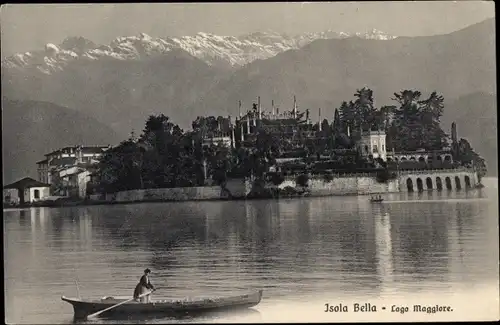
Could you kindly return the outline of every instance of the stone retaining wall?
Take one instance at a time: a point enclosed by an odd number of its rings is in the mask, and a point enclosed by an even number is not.
[[[390,180],[386,183],[380,183],[373,177],[363,176],[359,177],[351,176],[341,176],[339,177],[334,177],[331,181],[327,181],[320,177],[314,177],[310,178],[307,187],[311,196],[321,196],[344,195],[354,195],[399,192],[399,179]],[[295,178],[287,177],[284,182],[277,187],[281,189],[287,187],[297,188]]]
[[[477,172],[463,169],[459,170],[413,171],[401,171],[397,179],[391,179],[384,183],[377,181],[375,176],[366,174],[359,174],[335,175],[331,181],[326,181],[322,176],[313,176],[309,179],[307,188],[311,196],[360,195],[391,193],[407,191],[411,189],[415,191],[430,190],[456,190],[472,188],[479,184]],[[252,180],[248,179],[235,179],[229,180],[224,188],[217,186],[154,189],[132,190],[106,194],[105,201],[112,202],[170,201],[212,200],[223,199],[245,199],[252,189]],[[283,189],[287,187],[298,188],[295,176],[286,176],[284,181],[278,186],[268,183],[265,187],[276,187]]]
[[[131,202],[154,201],[179,201],[202,200],[209,200],[220,199],[222,198],[221,191],[221,187],[217,186],[209,186],[205,187],[194,187],[172,188],[151,189],[133,190],[123,191],[115,193],[106,194],[106,201],[115,202]]]

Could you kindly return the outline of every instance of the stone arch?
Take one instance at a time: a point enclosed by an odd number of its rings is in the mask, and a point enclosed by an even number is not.
[[[465,184],[465,186],[467,189],[472,187],[471,186],[470,178],[467,174],[464,178]]]
[[[420,162],[425,162],[425,157],[421,156],[418,158],[419,163]]]
[[[436,187],[440,192],[443,188],[441,177],[436,177]]]
[[[426,183],[427,189],[432,190],[433,188],[433,183],[431,177],[427,177],[426,179]]]
[[[455,176],[455,181],[456,189],[459,190],[463,187],[461,187],[461,182],[459,176]]]
[[[452,185],[450,177],[446,177],[445,179],[446,187],[448,190],[452,190]]]
[[[416,157],[415,156],[411,156],[410,159],[411,160],[416,161]]]
[[[396,157],[394,158],[395,162],[398,162],[400,160]]]
[[[437,155],[436,160],[440,162],[444,161],[443,160],[443,159],[441,155]]]
[[[407,158],[405,157],[401,157],[401,161],[407,161]]]
[[[421,178],[417,178],[417,190],[420,192],[422,192],[424,188],[423,187],[423,182]]]
[[[387,158],[387,162],[391,162],[394,160],[392,158],[388,157]]]
[[[411,178],[408,178],[406,182],[407,188],[409,192],[413,192],[414,190],[413,182]]]
[[[449,162],[451,162],[451,156],[450,155],[445,155],[444,160],[444,161]]]

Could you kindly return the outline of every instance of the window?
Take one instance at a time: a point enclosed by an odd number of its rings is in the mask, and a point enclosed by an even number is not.
[[[373,153],[377,153],[378,152],[378,148],[377,145],[374,145],[373,148]]]
[[[385,146],[386,145],[382,144],[382,152],[386,151],[385,150]]]
[[[40,193],[38,189],[35,189],[34,192],[34,197],[35,199],[39,199],[40,197]]]
[[[364,149],[365,147],[365,152],[367,152],[368,154],[369,150],[368,145],[365,145]]]

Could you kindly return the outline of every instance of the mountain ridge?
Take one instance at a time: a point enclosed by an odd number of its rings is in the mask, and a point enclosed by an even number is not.
[[[478,92],[496,94],[495,20],[489,20],[449,34],[435,36],[403,37],[381,41],[355,37],[339,39],[317,39],[297,49],[286,50],[268,59],[257,59],[237,69],[227,69],[226,63],[211,65],[181,49],[177,48],[157,56],[147,56],[140,60],[120,60],[109,58],[98,60],[80,60],[48,74],[41,73],[36,67],[21,69],[2,69],[2,92],[11,99],[47,101],[82,112],[111,127],[124,139],[132,132],[140,133],[149,114],[164,113],[183,128],[190,128],[192,120],[201,115],[238,116],[238,101],[243,103],[242,114],[260,95],[263,110],[271,111],[271,100],[280,111],[292,109],[295,94],[299,110],[310,109],[311,120],[318,121],[318,107],[325,119],[332,120],[334,109],[339,107],[342,101],[353,100],[356,89],[367,87],[373,90],[376,107],[395,103],[391,99],[393,93],[406,89],[421,90],[423,98],[434,90],[445,97],[445,114],[454,107],[451,102],[465,95]],[[63,47],[73,52],[86,53],[88,47],[96,46],[90,41],[79,37],[66,39]],[[480,146],[482,137],[478,132],[469,132],[471,144]],[[470,120],[479,121],[477,114],[468,114]],[[124,46],[123,51],[133,56],[135,52]],[[478,154],[488,154],[489,146]],[[26,150],[33,150],[28,142]],[[446,121],[446,131],[450,130]]]
[[[364,33],[359,32],[351,34],[329,30],[316,33],[305,33],[294,36],[272,32],[255,32],[236,37],[232,36],[222,36],[210,33],[200,32],[192,36],[170,37],[153,37],[144,33],[133,36],[118,36],[107,45],[99,45],[88,39],[78,36],[67,37],[59,46],[52,43],[46,44],[45,49],[13,54],[2,61],[2,67],[20,69],[34,66],[42,73],[49,74],[63,69],[68,64],[76,60],[97,60],[101,58],[111,58],[119,60],[135,60],[150,56],[164,54],[174,49],[181,49],[211,65],[225,65],[229,67],[239,67],[258,59],[266,59],[286,50],[299,48],[317,39],[357,37],[383,40],[396,38],[375,29]]]
[[[436,91],[444,95],[446,101],[477,91],[496,93],[496,68],[494,27],[494,21],[488,20],[483,22],[450,34],[412,38],[400,37],[382,42],[378,41],[352,38],[337,40],[317,40],[297,50],[289,50],[266,60],[257,60],[237,70],[226,80],[218,84],[209,95],[199,99],[190,109],[195,116],[197,112],[204,111],[217,115],[237,115],[237,104],[240,99],[248,110],[259,95],[264,108],[270,110],[270,103],[273,99],[275,104],[289,110],[293,104],[293,96],[296,96],[299,107],[312,109],[314,118],[316,109],[321,108],[323,117],[333,117],[334,109],[340,106],[341,102],[351,100],[356,90],[365,87],[372,88],[377,106],[394,104],[390,99],[394,93],[406,89],[417,89],[425,94]]]

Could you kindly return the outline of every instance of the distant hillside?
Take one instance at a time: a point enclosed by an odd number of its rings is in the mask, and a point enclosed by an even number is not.
[[[425,96],[436,89],[447,101],[474,92],[494,93],[496,89],[495,22],[493,18],[450,34],[424,37],[399,37],[395,39],[382,41],[357,38],[317,40],[298,50],[287,51],[267,60],[257,60],[236,71],[227,81],[219,83],[214,89],[190,107],[192,111],[203,111],[218,115],[237,114],[240,99],[247,110],[260,95],[263,108],[269,111],[272,99],[280,111],[292,109],[293,95],[297,96],[298,108],[302,110],[310,109],[313,120],[317,121],[318,107],[322,108],[322,118],[332,119],[335,108],[343,101],[351,100],[356,90],[365,86],[373,90],[377,106],[393,103],[390,99],[394,93],[404,89],[419,89]]]
[[[3,98],[2,103],[2,111],[3,183],[6,184],[27,176],[37,179],[36,162],[42,160],[46,153],[64,146],[81,144],[94,145],[114,145],[122,141],[112,129],[95,119],[76,111],[47,102],[25,101],[14,101]]]
[[[148,115],[154,113],[163,113],[189,125],[192,119],[185,114],[185,108],[212,88],[227,71],[212,67],[182,50],[172,50],[162,55],[141,60],[124,61],[109,58],[93,61],[76,61],[66,67],[61,71],[55,71],[47,76],[34,67],[20,70],[14,69],[2,69],[2,93],[9,98],[19,100],[37,100],[50,102],[63,106],[70,107],[83,112],[112,127],[123,138],[129,135],[133,128],[136,133],[141,133]]]
[[[460,97],[456,100],[446,104],[442,121],[443,126],[447,132],[450,132],[451,124],[454,120],[457,124],[457,133],[458,137],[467,139],[476,152],[482,156],[486,161],[489,175],[494,176],[498,176],[497,117],[497,109],[496,96],[491,94],[483,93],[479,92]]]

